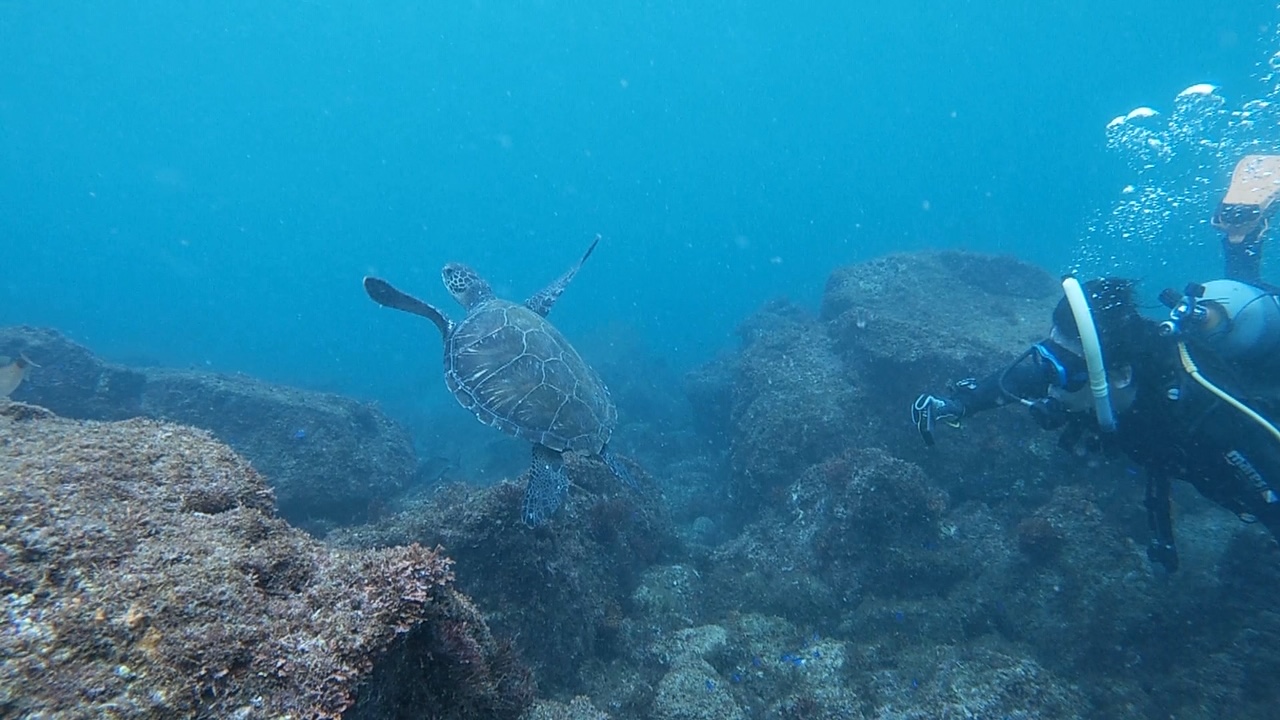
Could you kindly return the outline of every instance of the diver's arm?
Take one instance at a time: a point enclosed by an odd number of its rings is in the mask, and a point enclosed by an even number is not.
[[[1224,275],[1229,279],[1255,284],[1261,282],[1261,268],[1262,254],[1261,229],[1248,235],[1240,242],[1234,242],[1228,237],[1224,237],[1222,241],[1224,260]]]
[[[1007,368],[982,380],[966,379],[953,383],[948,394],[939,396],[924,392],[914,400],[911,410],[911,418],[926,445],[934,445],[934,430],[938,421],[958,427],[961,418],[968,414],[998,407],[1035,391],[1036,379],[1043,387],[1043,379],[1030,363],[1023,363],[1020,359]],[[1009,393],[1014,393],[1019,397],[1012,397]]]
[[[1260,270],[1263,235],[1267,233],[1269,221],[1280,208],[1280,185],[1274,181],[1280,169],[1280,155],[1244,155],[1235,165],[1228,188],[1211,219],[1211,224],[1224,233],[1224,249],[1225,275],[1230,279],[1257,285],[1261,278]]]
[[[954,383],[952,398],[964,408],[965,414],[981,412],[999,407],[1015,401],[1019,398],[1034,398],[1044,394],[1044,383],[1042,375],[1033,363],[1021,362],[992,374],[980,381],[964,380]]]

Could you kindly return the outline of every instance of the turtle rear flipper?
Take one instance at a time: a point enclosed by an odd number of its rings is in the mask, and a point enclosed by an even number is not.
[[[592,253],[601,238],[598,233],[590,246],[579,261],[551,284],[528,299],[525,304],[529,309],[544,317],[547,315],[556,301]]]
[[[559,454],[541,445],[535,445],[533,449],[533,461],[529,470],[527,484],[522,507],[522,516],[525,523],[532,527],[541,526],[562,505],[567,496],[569,481]]]
[[[434,307],[395,288],[384,280],[373,277],[365,277],[363,281],[364,289],[371,299],[381,305],[424,317],[432,321],[439,329],[443,336],[447,338],[452,329],[452,322]]]
[[[600,456],[613,475],[625,485],[633,489],[638,487],[636,480],[626,462],[616,455],[609,451],[607,446],[600,451]]]

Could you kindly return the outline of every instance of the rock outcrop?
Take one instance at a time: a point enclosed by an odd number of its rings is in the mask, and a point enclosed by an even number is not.
[[[275,516],[272,491],[250,465],[204,430],[140,419],[109,423],[64,420],[30,404],[0,403],[0,575],[5,621],[0,641],[0,717],[267,718],[405,717],[428,706],[427,718],[516,717],[532,699],[528,675],[506,646],[493,638],[480,612],[453,587],[452,562],[439,551],[416,545],[373,551],[334,551]]]
[[[53,330],[13,327],[0,329],[0,354],[25,354],[41,366],[30,370],[25,381],[13,394],[13,399],[46,407],[62,417],[92,420],[116,420],[141,417],[172,421],[207,429],[250,461],[266,478],[274,490],[281,513],[290,521],[323,532],[329,525],[360,520],[411,484],[418,464],[410,435],[374,406],[345,397],[284,387],[241,376],[228,376],[196,371],[122,367],[103,361]]]

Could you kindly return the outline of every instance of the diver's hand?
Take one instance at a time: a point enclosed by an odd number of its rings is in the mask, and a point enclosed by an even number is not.
[[[964,408],[956,401],[927,394],[920,394],[913,403],[911,412],[912,420],[926,445],[931,447],[934,443],[933,432],[937,422],[941,421],[954,427],[958,427],[960,418],[964,415]]]

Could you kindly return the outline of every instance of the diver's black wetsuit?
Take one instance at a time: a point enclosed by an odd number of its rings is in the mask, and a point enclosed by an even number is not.
[[[1132,363],[1136,393],[1132,405],[1117,416],[1116,432],[1102,434],[1092,413],[1073,412],[1063,432],[1064,446],[1072,446],[1084,434],[1101,438],[1104,448],[1120,450],[1148,473],[1147,506],[1154,537],[1150,555],[1172,569],[1176,567],[1169,507],[1169,482],[1177,478],[1191,483],[1203,495],[1242,517],[1261,521],[1280,541],[1280,442],[1256,422],[1203,387],[1183,369],[1175,339],[1158,335],[1153,322],[1142,343],[1144,352]],[[1006,391],[1023,398],[1042,398],[1047,393],[1043,376],[1031,363],[1021,363],[981,381],[957,383],[951,398],[961,404],[964,416],[1014,402],[1001,388],[1002,374]],[[1273,422],[1280,414],[1275,402],[1252,395],[1227,380],[1226,367],[1207,368],[1203,363],[1200,368],[1221,388]],[[1202,354],[1192,349],[1192,355],[1199,362]]]

